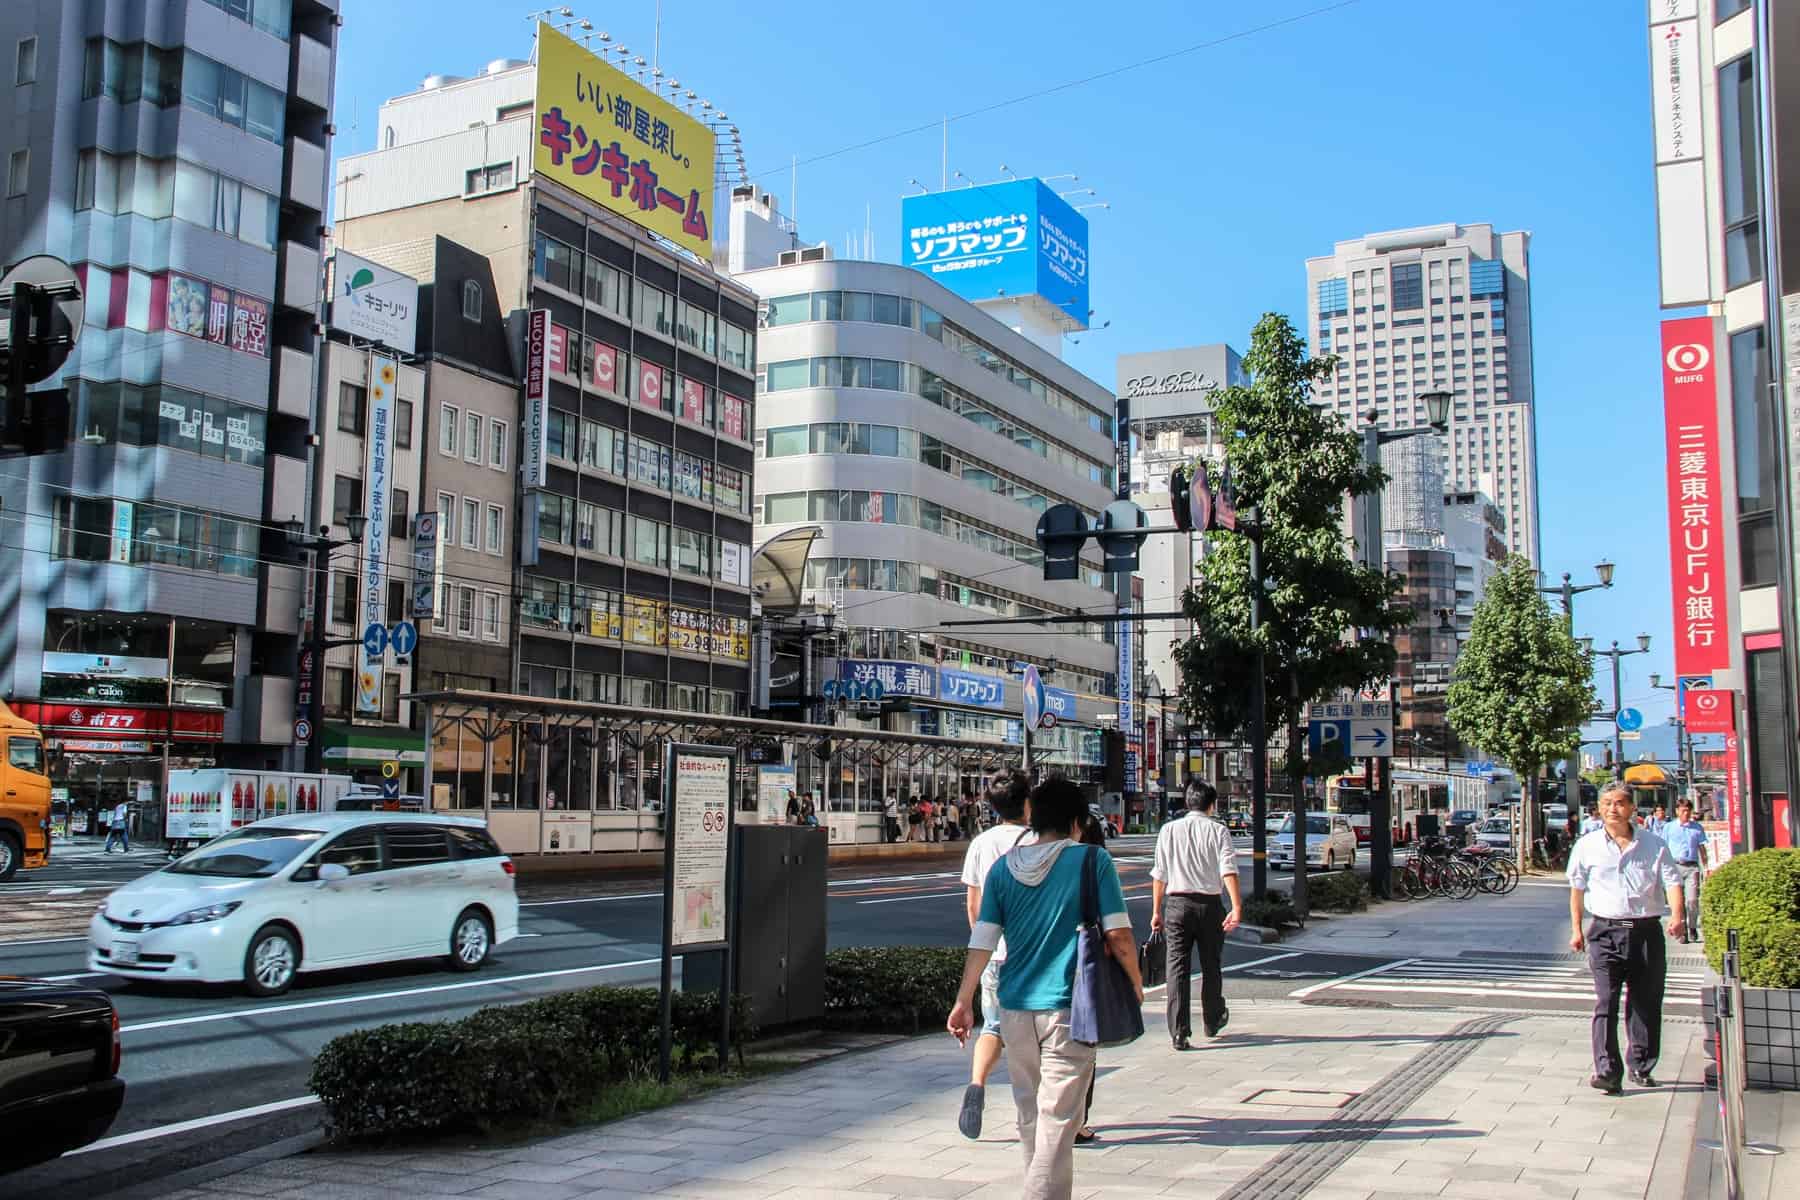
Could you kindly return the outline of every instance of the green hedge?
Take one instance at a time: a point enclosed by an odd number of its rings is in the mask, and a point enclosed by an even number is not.
[[[1307,883],[1309,904],[1313,910],[1345,913],[1365,910],[1368,905],[1368,885],[1355,871],[1343,870],[1309,875]]]
[[[1269,928],[1278,928],[1298,925],[1298,915],[1291,902],[1271,894],[1266,898],[1247,897],[1243,903],[1243,921],[1248,924]]]
[[[321,1098],[335,1132],[352,1137],[485,1126],[513,1118],[556,1118],[589,1101],[609,1082],[647,1076],[658,1066],[660,1039],[658,994],[654,990],[601,987],[549,996],[516,1005],[487,1007],[457,1021],[383,1025],[342,1035],[327,1043],[315,1060],[309,1086]],[[673,996],[674,1067],[687,1072],[715,1059],[719,1017],[717,992]],[[751,1038],[746,997],[734,997],[734,1040]]]
[[[942,1025],[953,1005],[960,985],[966,954],[964,948],[898,946],[834,950],[827,954],[825,981],[825,1022],[830,1028],[916,1034]]]
[[[1792,988],[1800,987],[1800,850],[1771,848],[1731,858],[1707,878],[1701,892],[1701,924],[1707,959],[1715,970],[1720,970],[1729,928],[1739,930],[1743,980],[1749,986]]]

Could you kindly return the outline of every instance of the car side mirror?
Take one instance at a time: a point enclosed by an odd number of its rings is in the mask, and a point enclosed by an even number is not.
[[[323,884],[328,885],[334,884],[348,878],[351,872],[345,865],[338,863],[326,863],[319,867],[317,873],[318,880]]]

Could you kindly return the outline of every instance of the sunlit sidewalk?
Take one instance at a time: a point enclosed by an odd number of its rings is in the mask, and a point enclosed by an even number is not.
[[[1600,1198],[1679,1194],[1700,1095],[1699,1024],[1674,1020],[1667,1025],[1662,1087],[1609,1098],[1587,1088],[1587,1023],[1569,1016],[1337,1007],[1238,1000],[1227,1033],[1183,1055],[1170,1050],[1153,1011],[1150,1033],[1136,1045],[1103,1053],[1092,1121],[1102,1141],[1077,1151],[1077,1197],[1270,1197],[1303,1194],[1314,1200],[1392,1196]],[[316,1153],[264,1165],[208,1184],[206,1195],[263,1196],[296,1188],[344,1200],[368,1196],[670,1197],[1016,1198],[1019,1164],[1010,1094],[1000,1078],[990,1087],[985,1136],[970,1143],[954,1129],[967,1059],[947,1034],[844,1057],[670,1109],[529,1145],[462,1153]]]

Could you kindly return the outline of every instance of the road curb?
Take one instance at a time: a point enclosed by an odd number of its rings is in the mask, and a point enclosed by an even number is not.
[[[223,1177],[249,1170],[269,1162],[302,1154],[324,1143],[327,1139],[322,1126],[309,1132],[300,1134],[260,1147],[98,1195],[93,1200],[152,1200],[191,1188],[195,1188]]]

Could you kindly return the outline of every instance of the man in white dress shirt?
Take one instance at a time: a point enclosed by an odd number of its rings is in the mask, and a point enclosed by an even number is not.
[[[973,839],[966,852],[962,880],[965,887],[967,920],[972,931],[976,926],[986,879],[997,861],[1017,846],[1031,844],[1036,840],[1028,826],[1030,814],[1030,783],[1022,771],[1014,770],[994,779],[988,798],[999,823]],[[981,1136],[986,1081],[998,1062],[1003,1049],[997,988],[1000,968],[1007,958],[1005,940],[999,941],[980,980],[983,1025],[972,1056],[971,1075],[959,1113],[959,1129],[971,1140]]]
[[[1571,949],[1587,953],[1597,995],[1591,1029],[1594,1072],[1589,1085],[1608,1094],[1618,1094],[1626,1066],[1635,1087],[1656,1087],[1652,1072],[1659,1058],[1661,1014],[1666,973],[1666,945],[1660,919],[1668,914],[1668,935],[1679,940],[1686,932],[1681,875],[1662,838],[1634,823],[1635,807],[1627,784],[1617,780],[1603,786],[1597,803],[1603,827],[1583,835],[1571,850],[1567,870],[1570,891]],[[1622,1062],[1617,1030],[1622,986],[1626,991],[1628,1051]]]
[[[1217,791],[1202,780],[1189,782],[1186,793],[1187,816],[1166,824],[1159,832],[1153,859],[1152,928],[1165,931],[1167,952],[1167,1025],[1175,1050],[1190,1049],[1190,958],[1197,950],[1202,974],[1202,1021],[1209,1038],[1223,1030],[1230,1016],[1223,996],[1221,959],[1225,935],[1241,922],[1242,908],[1235,849],[1227,826],[1212,817]],[[1228,893],[1232,906],[1227,914],[1220,893]]]

